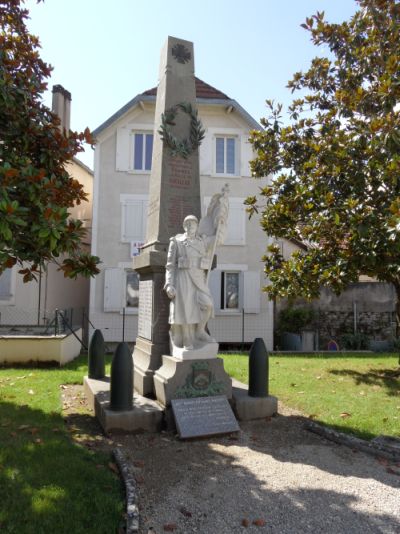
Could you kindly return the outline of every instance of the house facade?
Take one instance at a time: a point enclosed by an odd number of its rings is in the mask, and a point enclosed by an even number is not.
[[[250,130],[261,128],[256,122],[240,105],[225,94],[196,78],[196,91],[198,112],[205,131],[205,137],[199,149],[201,199],[203,215],[212,196],[228,182],[230,190],[230,209],[225,244],[217,249],[217,264],[210,277],[210,287],[214,300],[215,316],[209,323],[210,332],[221,343],[248,343],[261,336],[272,349],[273,307],[261,290],[264,283],[263,266],[260,259],[269,244],[256,216],[249,220],[243,203],[247,196],[255,194],[264,183],[251,177],[249,162],[254,156],[248,139]],[[101,273],[91,281],[90,298],[90,320],[92,327],[101,329],[107,342],[134,341],[137,334],[138,306],[138,276],[132,268],[133,258],[146,239],[147,210],[154,134],[154,120],[157,88],[155,88],[138,95],[93,132],[96,139],[94,174],[94,199],[92,253],[101,258]]]
[[[53,316],[56,308],[61,310],[72,309],[81,311],[88,308],[89,298],[89,280],[80,276],[75,280],[64,277],[63,273],[59,271],[57,265],[50,262],[38,275],[38,279],[27,283],[23,282],[22,276],[18,272],[22,267],[17,265],[3,272],[0,276],[0,325],[25,325],[46,324]],[[93,171],[75,157],[66,165],[67,171],[82,184],[88,196],[87,201],[72,207],[69,211],[71,217],[82,221],[86,233],[81,247],[90,251],[92,218]],[[54,86],[53,91],[53,111],[59,115],[61,122],[60,127],[68,131],[70,126],[70,106],[71,94],[61,86]]]

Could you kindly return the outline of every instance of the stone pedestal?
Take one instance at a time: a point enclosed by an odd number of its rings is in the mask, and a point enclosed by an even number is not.
[[[94,411],[102,427],[105,432],[117,431],[134,432],[160,432],[163,424],[164,411],[156,401],[145,398],[135,393],[133,400],[133,409],[125,411],[116,411],[110,410],[110,382],[109,377],[99,380],[91,379],[85,376],[84,381],[84,390],[89,405]]]
[[[165,281],[165,254],[159,253],[157,258],[161,265],[157,265],[152,257],[153,264],[148,266],[146,255],[135,258],[134,267],[140,275],[139,290],[139,303],[138,336],[133,354],[134,370],[134,388],[141,395],[150,397],[154,395],[153,377],[154,371],[160,367],[162,362],[161,356],[169,350],[168,322],[169,300],[163,289]]]
[[[154,383],[156,398],[163,406],[169,406],[171,399],[182,398],[189,398],[219,395],[225,395],[228,399],[232,399],[232,381],[224,369],[223,360],[219,358],[195,360],[183,360],[170,356],[162,355],[162,366],[154,374]]]
[[[248,393],[248,386],[233,379],[233,387],[232,391],[234,411],[239,421],[247,421],[266,418],[275,415],[278,411],[278,399],[274,396],[269,395],[266,397],[251,397]]]

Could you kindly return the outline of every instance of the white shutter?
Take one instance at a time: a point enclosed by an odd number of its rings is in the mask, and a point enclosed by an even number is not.
[[[200,175],[209,175],[213,174],[213,159],[214,161],[213,152],[213,146],[212,137],[206,129],[205,137],[202,142],[199,149],[199,153]]]
[[[210,272],[209,279],[209,287],[214,303],[214,311],[220,311],[221,291],[221,271],[216,269],[215,269]]]
[[[229,209],[227,234],[225,240],[224,245],[245,245],[246,241],[245,237],[246,231],[246,217],[245,207],[243,204],[243,199],[229,199]]]
[[[123,292],[124,271],[123,269],[115,268],[109,268],[105,269],[104,288],[104,311],[107,312],[116,311],[120,311],[122,307],[123,295],[122,290]]]
[[[116,171],[128,171],[131,169],[130,160],[130,152],[131,154],[130,146],[131,138],[130,133],[130,129],[126,127],[122,127],[117,130],[116,149]]]
[[[124,201],[122,204],[122,241],[136,241],[143,242],[145,238],[145,233],[147,221],[147,202],[149,201],[129,199]]]
[[[245,177],[250,177],[251,175],[250,166],[249,161],[254,159],[254,155],[252,146],[248,140],[248,135],[242,135],[240,145],[241,150],[240,154],[241,154],[240,160],[241,164],[241,175]]]
[[[261,296],[260,279],[260,271],[243,271],[243,307],[245,313],[260,313],[260,300]]]

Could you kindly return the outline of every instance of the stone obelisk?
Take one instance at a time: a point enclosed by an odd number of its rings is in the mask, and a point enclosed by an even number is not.
[[[138,334],[134,351],[134,387],[141,395],[152,396],[154,392],[153,379],[154,372],[161,366],[161,356],[169,353],[169,327],[168,323],[169,301],[163,288],[165,281],[165,265],[170,237],[182,231],[182,222],[187,215],[192,214],[201,217],[198,148],[186,157],[174,153],[170,146],[162,140],[159,132],[162,122],[162,116],[175,109],[173,120],[169,125],[171,133],[176,140],[188,139],[190,135],[191,118],[188,113],[173,107],[182,104],[189,104],[196,110],[193,43],[169,36],[161,52],[160,66],[155,115],[155,123],[146,242],[139,255],[134,259],[134,269],[140,274]]]

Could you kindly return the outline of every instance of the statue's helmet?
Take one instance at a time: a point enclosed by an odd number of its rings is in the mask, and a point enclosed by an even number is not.
[[[189,215],[184,219],[183,224],[184,229],[188,221],[194,221],[198,224],[197,225],[199,224],[198,218],[196,216],[192,215]]]

